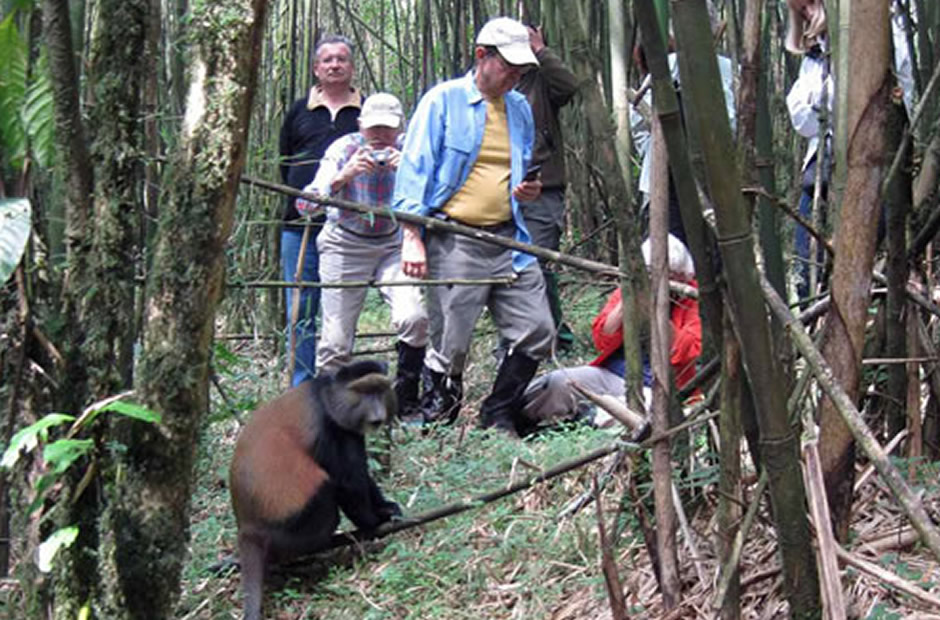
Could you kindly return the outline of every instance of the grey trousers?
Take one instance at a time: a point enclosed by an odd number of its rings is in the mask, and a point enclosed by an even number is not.
[[[561,236],[565,223],[565,189],[543,189],[538,200],[531,202],[520,202],[519,204],[533,243],[539,246],[555,250],[559,249]]]
[[[586,365],[554,370],[532,381],[525,390],[523,414],[527,418],[534,421],[553,421],[569,417],[575,413],[578,403],[585,399],[571,386],[572,381],[592,392],[622,398],[625,394],[624,379],[618,375],[603,368]]]
[[[317,239],[320,261],[320,282],[412,280],[419,284],[420,280],[407,277],[401,271],[401,238],[399,234],[371,238],[349,232],[334,224],[327,224]],[[351,361],[357,322],[369,288],[358,288],[323,288],[321,298],[322,322],[317,350],[317,367],[319,371],[334,371],[341,365]],[[411,346],[419,348],[427,345],[428,331],[428,316],[424,306],[419,286],[380,286],[378,291],[391,310],[391,323],[400,340]]]
[[[433,371],[453,376],[462,374],[466,366],[474,327],[484,308],[489,310],[502,338],[510,342],[510,352],[519,352],[539,362],[549,354],[554,333],[554,324],[547,304],[544,280],[537,262],[533,262],[519,273],[512,285],[453,285],[432,287],[428,293],[428,308],[430,320],[430,344],[425,363]],[[479,240],[442,231],[428,230],[425,242],[429,274],[431,279],[479,279],[513,275],[511,250]],[[515,226],[510,222],[495,233],[509,236],[514,233]]]

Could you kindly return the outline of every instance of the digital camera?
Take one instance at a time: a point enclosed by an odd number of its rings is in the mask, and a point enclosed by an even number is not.
[[[386,166],[388,162],[389,157],[389,153],[387,149],[381,149],[379,150],[373,150],[372,153],[373,160],[377,165],[382,166]]]

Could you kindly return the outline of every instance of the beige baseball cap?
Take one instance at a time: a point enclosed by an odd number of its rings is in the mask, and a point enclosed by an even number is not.
[[[528,29],[522,23],[507,17],[496,17],[486,23],[477,35],[476,44],[480,46],[491,46],[496,47],[503,59],[511,65],[539,65],[538,61],[530,46]]]
[[[363,104],[359,118],[361,128],[368,128],[378,126],[401,128],[404,120],[403,107],[398,98],[388,93],[377,93],[368,97]]]

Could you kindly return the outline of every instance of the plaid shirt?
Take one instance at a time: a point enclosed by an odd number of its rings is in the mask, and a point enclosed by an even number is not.
[[[395,183],[395,170],[387,167],[379,167],[375,173],[358,175],[340,189],[334,197],[341,199],[377,207],[390,205]],[[358,132],[340,137],[329,146],[325,153],[314,181],[306,189],[327,196],[333,195],[330,186],[334,178],[358,149],[367,145],[363,135]],[[335,207],[327,207],[328,221],[354,233],[366,236],[385,236],[397,231],[398,223],[389,218],[375,216]],[[396,148],[400,149],[402,140],[401,134],[396,143]]]

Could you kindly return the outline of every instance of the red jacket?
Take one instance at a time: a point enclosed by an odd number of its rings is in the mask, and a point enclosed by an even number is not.
[[[699,315],[699,305],[697,299],[686,297],[677,298],[671,297],[671,314],[670,319],[673,331],[670,360],[675,375],[676,385],[680,388],[695,376],[695,363],[701,352],[701,321]],[[593,366],[599,366],[623,346],[623,329],[621,324],[614,333],[608,334],[604,333],[602,328],[606,319],[617,307],[621,301],[621,292],[618,287],[609,297],[604,307],[594,320],[592,326],[592,333],[596,349],[600,354],[589,364]],[[697,282],[691,281],[692,286],[697,286]]]

